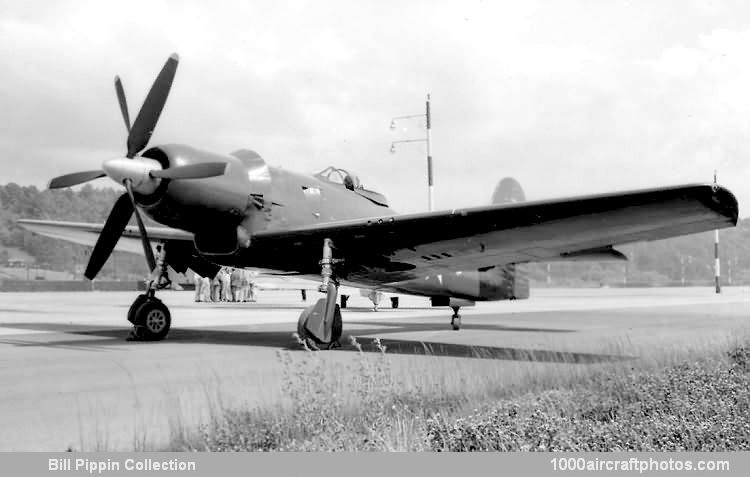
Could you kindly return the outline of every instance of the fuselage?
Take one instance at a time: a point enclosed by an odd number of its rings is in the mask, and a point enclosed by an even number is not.
[[[154,220],[169,227],[185,230],[194,234],[196,252],[212,263],[231,266],[269,268],[314,277],[319,271],[319,256],[305,253],[298,259],[289,260],[289,250],[279,250],[277,254],[259,253],[252,247],[254,235],[265,232],[285,231],[354,219],[395,216],[396,212],[389,208],[384,197],[359,185],[358,179],[339,169],[329,168],[318,174],[302,174],[270,166],[254,151],[242,150],[229,154],[216,154],[181,145],[166,145],[149,149],[143,156],[160,162],[164,168],[184,166],[204,162],[225,161],[227,167],[224,175],[191,181],[162,181],[151,196],[139,196],[139,204],[145,213]],[[525,297],[523,291],[513,291],[515,273],[502,268],[486,271],[442,271],[418,276],[406,273],[383,278],[385,271],[370,263],[357,263],[358,256],[367,256],[367,250],[350,251],[339,278],[348,285],[384,289],[396,292],[435,297],[451,296],[475,300],[486,300]]]

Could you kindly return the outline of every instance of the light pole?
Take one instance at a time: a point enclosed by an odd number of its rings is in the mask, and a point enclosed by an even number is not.
[[[398,140],[391,143],[390,153],[395,153],[396,149],[395,145],[401,143],[422,142],[426,142],[427,152],[427,167],[428,189],[428,210],[433,211],[434,197],[433,168],[431,152],[431,124],[430,95],[428,92],[426,102],[426,109],[424,114],[409,115],[394,117],[391,119],[390,128],[393,131],[396,127],[396,120],[424,117],[426,121],[426,134],[425,138]]]
[[[685,287],[685,257],[680,255],[681,278],[681,286]]]

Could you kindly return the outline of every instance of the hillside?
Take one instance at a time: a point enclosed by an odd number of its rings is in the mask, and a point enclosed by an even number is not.
[[[110,188],[95,188],[88,184],[76,190],[40,190],[33,186],[19,186],[13,182],[0,187],[0,264],[6,264],[8,259],[15,258],[26,260],[31,256],[34,268],[62,272],[80,279],[88,259],[91,248],[43,237],[29,232],[16,225],[15,220],[20,218],[76,221],[89,222],[104,222],[113,204],[120,193]],[[99,277],[107,279],[141,279],[147,272],[143,259],[132,254],[114,253],[100,273]]]

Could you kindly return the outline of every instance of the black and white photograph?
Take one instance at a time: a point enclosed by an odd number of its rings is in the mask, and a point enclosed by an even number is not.
[[[191,452],[493,452],[501,457],[543,451],[542,470],[740,472],[723,452],[750,451],[750,224],[750,73],[750,3],[730,0],[454,0],[186,1],[0,0],[0,452],[74,453],[43,462],[48,473],[191,472]],[[117,460],[121,452],[144,457]],[[172,456],[154,461],[150,451]]]

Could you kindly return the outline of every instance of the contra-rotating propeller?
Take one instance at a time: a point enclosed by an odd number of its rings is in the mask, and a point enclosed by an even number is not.
[[[201,163],[162,169],[160,164],[156,161],[136,155],[146,148],[165,104],[175,75],[179,59],[177,54],[172,54],[166,62],[153,84],[134,122],[131,127],[125,94],[120,77],[115,77],[115,88],[122,115],[128,132],[126,157],[106,160],[100,170],[83,171],[59,176],[49,182],[49,189],[68,187],[106,176],[125,186],[127,192],[118,198],[105,224],[93,250],[84,275],[91,280],[95,277],[112,252],[133,214],[135,214],[141,237],[145,256],[151,271],[155,268],[155,261],[144,224],[137,208],[133,192],[135,186],[153,189],[160,179],[199,179],[223,175],[226,167],[224,162]]]

